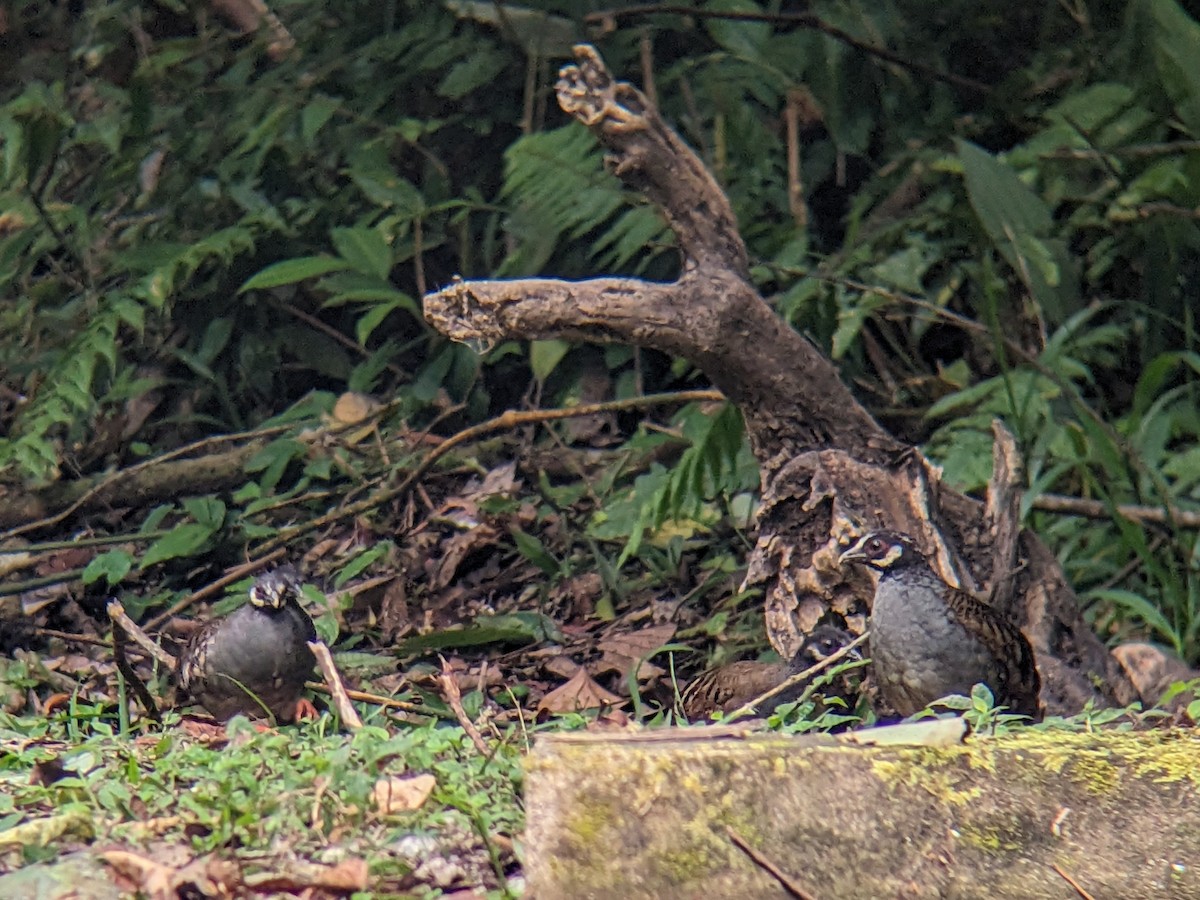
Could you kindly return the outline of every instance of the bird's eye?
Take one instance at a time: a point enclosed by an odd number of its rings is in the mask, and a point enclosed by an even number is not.
[[[879,538],[873,538],[868,543],[866,548],[868,553],[872,555],[880,555],[886,548],[885,542]]]

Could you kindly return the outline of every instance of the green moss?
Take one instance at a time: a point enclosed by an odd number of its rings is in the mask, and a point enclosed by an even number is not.
[[[1110,761],[1107,753],[1084,754],[1074,761],[1069,771],[1069,777],[1081,784],[1090,794],[1101,795],[1111,793],[1119,786],[1121,779],[1121,770]]]
[[[665,851],[660,855],[657,870],[664,878],[674,884],[686,884],[710,877],[728,867],[728,858],[715,852],[714,848],[692,845],[693,846]]]
[[[890,748],[893,759],[873,759],[872,772],[891,788],[919,788],[932,796],[940,802],[953,806],[963,806],[980,795],[981,791],[978,786],[961,787],[964,780],[956,770],[946,763],[968,756],[965,748],[938,749],[919,748],[897,755],[894,748]]]
[[[1022,849],[1022,845],[1019,841],[1013,840],[1013,835],[1006,835],[1005,831],[997,827],[986,827],[965,826],[958,828],[958,836],[965,844],[990,853],[1006,853]]]
[[[572,844],[576,845],[583,851],[605,840],[605,832],[612,827],[612,823],[617,820],[617,812],[611,803],[592,797],[590,802],[583,802],[573,809],[566,823],[566,829]]]
[[[1040,768],[1053,774],[1063,774],[1094,793],[1105,793],[1113,789],[1124,772],[1138,778],[1148,776],[1157,782],[1187,781],[1200,789],[1200,767],[1195,763],[1200,756],[1200,735],[1192,732],[1070,732],[1030,727],[993,740],[997,748],[1027,752],[1036,759]]]
[[[1200,740],[1193,734],[1183,737],[1167,734],[1161,744],[1151,749],[1144,749],[1139,753],[1130,755],[1130,763],[1135,776],[1151,776],[1153,781],[1160,783],[1187,781],[1195,788],[1200,789],[1200,765],[1196,764],[1200,756]]]

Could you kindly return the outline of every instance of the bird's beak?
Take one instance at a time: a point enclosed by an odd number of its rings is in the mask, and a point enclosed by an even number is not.
[[[860,661],[864,659],[863,655],[861,645],[859,647],[855,647],[849,650],[844,659],[854,661]]]
[[[865,556],[857,544],[840,553],[838,560],[839,567],[843,566],[845,563],[850,562],[864,560]]]

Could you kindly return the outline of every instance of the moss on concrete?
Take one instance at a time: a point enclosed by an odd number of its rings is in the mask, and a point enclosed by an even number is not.
[[[714,741],[649,737],[540,739],[528,763],[528,872],[532,894],[542,900],[565,898],[784,897],[776,882],[732,844],[726,825],[823,900],[872,896],[947,896],[962,898],[1060,898],[1068,886],[1051,866],[1057,863],[1096,896],[1200,898],[1195,850],[1200,829],[1200,734],[1190,732],[1082,734],[1030,729],[1000,738],[980,738],[952,747],[891,746],[864,747],[774,736]]]

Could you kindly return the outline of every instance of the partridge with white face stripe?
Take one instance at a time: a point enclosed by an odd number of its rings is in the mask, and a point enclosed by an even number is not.
[[[731,712],[783,683],[788,678],[812,667],[852,643],[854,637],[842,629],[829,625],[821,625],[811,632],[790,662],[769,663],[749,660],[738,661],[704,671],[694,678],[683,690],[681,697],[684,713],[690,721],[700,721],[715,712]],[[807,679],[763,702],[756,710],[759,715],[768,716],[780,705],[797,700],[807,687]],[[857,691],[853,678],[839,676],[823,690],[825,697],[840,697],[851,708]],[[856,647],[845,656],[846,661],[862,659]]]
[[[1040,718],[1040,682],[1029,642],[1014,624],[973,596],[942,581],[910,536],[894,531],[874,531],[863,536],[839,557],[839,564],[860,563],[878,572],[870,623],[871,676],[883,702],[904,716],[913,715],[938,698],[951,694],[969,695],[976,682],[989,686],[997,704],[1032,718]]]
[[[316,661],[306,642],[317,640],[313,622],[300,605],[300,579],[294,568],[285,566],[260,576],[250,589],[248,602],[223,618],[209,622],[192,636],[179,657],[178,686],[220,721],[240,713],[256,719],[269,715],[280,721],[292,721],[300,710],[313,711],[310,703],[301,699],[305,681],[312,675]]]

